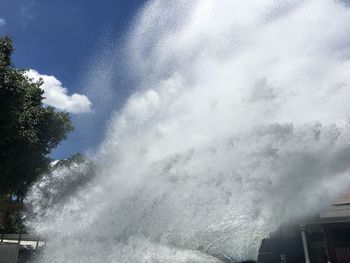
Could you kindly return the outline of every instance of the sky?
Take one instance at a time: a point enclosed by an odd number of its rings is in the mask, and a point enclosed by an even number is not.
[[[30,69],[27,75],[35,80],[41,77],[45,83],[42,87],[45,93],[44,103],[55,107],[59,110],[70,112],[75,130],[70,134],[68,139],[52,152],[52,158],[65,158],[77,152],[85,152],[98,146],[104,135],[107,120],[110,116],[111,111],[120,107],[129,93],[131,85],[123,84],[118,75],[110,77],[91,78],[97,72],[93,64],[106,63],[112,63],[105,60],[106,52],[117,49],[114,45],[123,39],[135,16],[146,0],[104,0],[100,1],[84,0],[62,0],[58,1],[40,0],[0,0],[0,36],[8,35],[13,39],[15,50],[13,57],[13,61],[16,67]],[[118,89],[115,101],[109,101],[113,106],[100,109],[104,102],[102,97],[99,101],[95,101],[96,95],[93,90],[97,85],[110,85],[105,89]]]

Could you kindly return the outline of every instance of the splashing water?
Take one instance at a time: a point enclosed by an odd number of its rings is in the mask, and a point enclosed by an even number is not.
[[[97,168],[96,176],[87,183],[61,194],[77,176],[84,174],[84,164],[59,169],[50,176],[46,174],[29,192],[26,203],[34,209],[35,217],[28,220],[27,225],[35,232],[47,238],[48,243],[38,262],[211,262],[252,259],[256,258],[261,239],[283,224],[317,212],[349,187],[350,149],[349,123],[350,105],[350,10],[346,2],[329,0],[252,1],[212,0],[156,0],[148,3],[137,18],[129,36],[124,52],[130,73],[140,84],[138,91],[130,97],[123,109],[114,115],[105,139],[94,158]]]

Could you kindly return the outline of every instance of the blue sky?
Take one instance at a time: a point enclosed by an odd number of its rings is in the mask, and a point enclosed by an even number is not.
[[[13,58],[16,67],[33,69],[34,74],[42,74],[47,82],[55,86],[63,100],[67,99],[69,103],[73,100],[71,96],[74,92],[78,94],[75,102],[78,106],[83,103],[87,84],[87,76],[91,71],[92,63],[98,59],[98,55],[109,49],[110,42],[117,42],[124,37],[131,22],[146,0],[103,0],[99,1],[87,0],[62,0],[58,1],[42,0],[0,0],[0,35],[8,35],[12,37],[15,47],[15,52]],[[131,85],[123,84],[119,77],[122,78],[122,73],[120,76],[116,75],[111,88],[118,89],[118,94],[113,106],[96,113],[98,105],[104,102],[95,103],[92,92],[86,94],[85,103],[85,109],[79,109],[86,112],[86,99],[90,100],[93,104],[90,112],[82,113],[77,110],[72,110],[72,106],[62,107],[63,110],[72,111],[72,119],[76,130],[70,135],[68,140],[62,143],[52,154],[53,158],[63,158],[77,152],[83,152],[91,148],[96,147],[103,137],[105,123],[109,118],[111,109],[118,108],[129,93]],[[111,81],[105,82],[100,85],[111,85]],[[53,93],[53,101],[57,93]]]

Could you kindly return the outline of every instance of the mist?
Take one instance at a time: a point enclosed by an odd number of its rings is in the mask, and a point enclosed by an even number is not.
[[[322,1],[236,1],[228,0],[174,1],[154,0],[147,3],[137,16],[128,34],[122,51],[129,78],[138,83],[138,88],[126,101],[124,106],[113,113],[104,139],[99,148],[91,157],[96,165],[96,174],[89,182],[48,204],[45,195],[56,195],[67,187],[66,181],[84,172],[84,165],[59,169],[53,181],[46,175],[34,185],[25,202],[34,207],[35,216],[27,221],[28,228],[47,239],[47,245],[38,262],[200,262],[239,261],[257,258],[260,241],[280,226],[315,214],[323,209],[350,187],[350,138],[349,134],[350,94],[350,10],[345,2],[328,0]],[[97,76],[102,73],[105,65],[100,65]]]

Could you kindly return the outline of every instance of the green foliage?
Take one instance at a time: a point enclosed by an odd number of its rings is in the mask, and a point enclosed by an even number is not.
[[[0,233],[17,233],[21,230],[23,229],[21,215],[22,203],[17,200],[13,200],[7,196],[2,196],[4,197],[0,197]]]
[[[26,70],[17,69],[12,65],[11,58],[12,52],[14,51],[12,42],[8,37],[0,38],[0,196],[12,195],[14,194],[21,199],[24,195],[28,187],[40,174],[48,169],[50,161],[48,155],[62,140],[66,139],[68,134],[73,128],[68,113],[56,111],[53,107],[47,107],[43,105],[43,90],[39,87],[43,84],[42,80],[34,82],[25,75]]]

